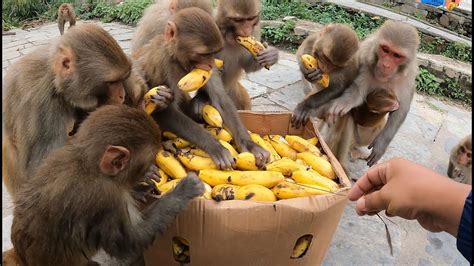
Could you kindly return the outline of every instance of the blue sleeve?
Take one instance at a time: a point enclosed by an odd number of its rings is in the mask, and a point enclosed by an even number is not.
[[[471,191],[466,199],[464,207],[459,226],[457,238],[457,248],[466,259],[472,264],[472,205],[472,189]]]

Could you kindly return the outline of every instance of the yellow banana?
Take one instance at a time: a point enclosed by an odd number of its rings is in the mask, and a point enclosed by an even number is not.
[[[219,140],[220,144],[226,148],[230,152],[233,157],[239,156],[237,155],[239,154],[232,145],[227,142],[223,141],[224,140]]]
[[[255,39],[255,37],[251,36],[246,37],[238,36],[237,38],[237,42],[245,48],[251,53],[253,57],[257,57],[258,54],[262,51],[266,49],[266,47],[260,42]],[[268,65],[264,68],[269,69],[270,65]]]
[[[297,154],[297,158],[304,160],[307,164],[311,166],[313,170],[317,171],[319,174],[323,176],[331,179],[335,179],[336,178],[335,171],[334,173],[331,163],[326,160],[310,152],[303,152]]]
[[[216,66],[216,68],[220,69],[221,68],[223,67],[224,63],[224,61],[219,59],[215,59],[214,61]]]
[[[327,155],[324,154],[320,157],[323,159],[329,162],[329,159]]]
[[[174,139],[173,142],[174,147],[178,148],[179,149],[185,148],[191,145],[187,140],[186,140],[178,137]]]
[[[308,151],[315,154],[316,155],[320,156],[321,154],[320,150],[314,145],[311,144],[306,140],[301,137],[294,135],[287,135],[286,134],[285,139],[289,144],[292,148],[299,152],[304,152]]]
[[[204,105],[203,110],[203,118],[207,124],[211,125],[209,126],[217,127],[221,128],[223,124],[222,118],[220,114],[217,109],[210,105]]]
[[[227,130],[223,128],[211,127],[207,127],[207,129],[209,132],[220,140],[227,141],[225,142],[230,142],[232,139],[232,135]]]
[[[290,147],[287,142],[282,136],[278,135],[269,135],[268,137],[266,136],[263,138],[266,140],[271,144],[278,154],[282,157],[286,157],[291,159],[292,160],[296,160],[296,157],[297,151]]]
[[[318,67],[316,58],[308,54],[305,54],[301,56],[301,57],[304,67],[307,69],[317,68]],[[317,82],[325,88],[327,88],[329,85],[330,79],[328,74],[324,73],[322,74],[322,78]]]
[[[251,140],[269,152],[271,156],[270,157],[270,162],[272,162],[276,160],[281,159],[280,155],[278,154],[271,144],[266,141],[258,134],[254,133],[250,133]]]
[[[308,249],[312,239],[312,235],[304,235],[298,239],[293,250],[293,252],[291,256],[289,257],[294,259],[302,257],[306,253]]]
[[[263,202],[273,202],[277,200],[275,194],[268,188],[260,185],[254,184],[249,184],[251,185],[246,185],[241,187],[236,191],[235,195],[235,199],[240,200],[249,200]]]
[[[234,170],[230,171],[214,170],[213,169],[207,170],[208,169],[199,171],[199,177],[205,182],[213,186],[221,184],[231,184],[241,186],[252,184],[259,184],[269,188],[274,186],[284,180],[284,176],[280,172],[266,171],[238,171]]]
[[[295,161],[297,163],[301,165],[306,167],[306,169],[311,168],[304,160],[300,159],[297,158]]]
[[[221,185],[216,185],[212,190],[211,194],[212,198],[213,199],[217,201],[227,200],[231,200],[235,199],[235,194],[240,188],[239,186],[228,184],[219,184]]]
[[[258,170],[258,168],[256,165],[256,160],[255,155],[249,152],[245,152],[238,154],[236,157],[236,168],[242,170]]]
[[[208,184],[204,182],[203,182],[205,189],[204,193],[203,193],[202,197],[206,199],[212,199],[212,194],[211,196],[212,188],[209,184]]]
[[[210,155],[206,153],[206,152],[201,149],[193,148],[195,149],[190,149],[189,152],[191,154],[202,157],[210,158]]]
[[[338,184],[332,180],[328,178],[321,175],[315,171],[295,171],[292,175],[292,179],[299,183],[314,185],[318,185],[324,187],[326,187],[329,191],[333,192],[338,190],[339,188]]]
[[[174,179],[170,181],[163,184],[158,187],[158,189],[161,193],[161,195],[163,195],[165,194],[174,188],[175,188],[179,181],[180,183],[181,179]]]
[[[212,70],[209,71],[197,68],[195,68],[190,72],[179,80],[178,85],[179,88],[185,92],[191,92],[199,89],[205,85],[208,81],[210,78],[212,74]]]
[[[329,193],[328,189],[324,187],[316,185],[303,184],[299,184],[283,181],[272,188],[272,190],[278,199],[288,199],[292,198],[312,196],[317,195],[321,195]]]
[[[158,187],[163,184],[167,182],[168,182],[169,177],[168,176],[162,169],[158,169],[158,173],[155,173],[160,177],[160,181],[158,182],[157,182],[153,179],[151,179],[155,184],[156,187]]]
[[[297,183],[291,178],[285,178],[285,180],[284,181],[292,183]]]
[[[191,170],[198,171],[198,170],[211,169],[217,169],[217,167],[211,158],[209,158],[198,156],[188,153],[182,153],[178,154],[178,159],[182,162],[185,167]]]
[[[189,243],[186,239],[178,237],[173,237],[172,240],[172,247],[174,259],[179,262],[184,263],[188,263],[190,262],[189,251]]]
[[[288,158],[281,158],[283,159],[278,160],[266,165],[265,168],[268,171],[274,171],[282,173],[285,176],[291,176],[293,172],[306,169],[305,167]]]
[[[174,139],[178,138],[177,135],[172,132],[168,131],[164,131],[162,135],[164,135],[162,136],[170,140],[174,140]]]
[[[150,89],[144,96],[145,110],[146,113],[150,115],[155,109],[156,108],[156,104],[155,103],[151,101],[151,96],[155,94],[160,87],[160,86]]]
[[[181,164],[174,156],[174,155],[169,152],[162,150],[161,149],[156,156],[156,163],[159,167],[161,169],[167,174],[171,176],[176,179],[179,179],[184,177],[187,175],[185,170]]]
[[[317,145],[318,141],[319,141],[317,137],[312,137],[314,138],[307,139],[308,142],[313,145]]]

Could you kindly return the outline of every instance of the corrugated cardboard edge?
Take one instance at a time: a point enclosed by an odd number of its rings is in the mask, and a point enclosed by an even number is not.
[[[253,132],[261,134],[300,134],[306,137],[317,136],[320,140],[320,146],[327,155],[338,177],[342,187],[336,194],[329,194],[317,196],[284,200],[271,203],[260,203],[248,201],[231,201],[217,202],[210,200],[199,199],[193,200],[185,211],[179,215],[175,222],[164,235],[156,240],[151,248],[145,252],[147,265],[179,265],[172,257],[172,236],[178,236],[188,239],[190,243],[191,265],[317,265],[321,264],[334,234],[347,201],[347,193],[350,188],[351,184],[343,169],[322,138],[313,120],[301,129],[295,130],[288,125],[292,114],[288,112],[263,112],[241,111],[239,113],[244,124]],[[305,234],[313,234],[313,241],[306,255],[300,259],[290,259],[291,252],[297,238]]]

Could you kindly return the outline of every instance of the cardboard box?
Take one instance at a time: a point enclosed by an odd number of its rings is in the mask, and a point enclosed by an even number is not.
[[[236,200],[217,202],[212,200],[198,199],[193,200],[185,211],[179,215],[175,222],[163,236],[159,237],[145,253],[146,265],[180,265],[173,259],[172,244],[172,238],[177,236],[189,240],[190,261],[189,265],[209,266],[220,265],[233,266],[245,266],[256,265],[260,266],[295,265],[317,265],[321,264],[337,227],[347,200],[346,196],[351,184],[339,163],[320,136],[313,121],[304,127],[297,130],[290,126],[291,113],[271,112],[252,112],[244,111],[239,113],[243,122],[250,131],[261,134],[300,135],[306,138],[317,136],[320,140],[318,145],[328,156],[342,187],[336,194],[332,194],[276,201],[272,203],[263,203]],[[302,258],[290,259],[297,238],[310,233],[313,238],[308,250]]]

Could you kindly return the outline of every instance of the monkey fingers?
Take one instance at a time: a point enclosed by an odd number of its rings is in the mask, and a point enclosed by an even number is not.
[[[277,61],[278,63],[279,54],[277,49],[272,47],[268,47],[268,49],[264,50],[260,53],[258,54],[256,58],[258,63],[263,66],[269,66],[275,64]]]
[[[368,147],[370,149],[372,149],[371,153],[368,157],[367,160],[367,164],[369,167],[372,166],[378,162],[385,152],[386,148],[386,146],[382,140],[382,142],[380,141],[376,138]]]
[[[314,83],[320,80],[321,79],[323,74],[321,70],[317,68],[313,68],[313,69],[308,70],[307,75],[305,75],[305,77],[309,82]]]
[[[270,153],[266,150],[252,141],[250,140],[243,144],[246,146],[243,148],[255,155],[256,161],[256,165],[258,168],[262,168],[268,162],[269,162],[270,157]]]
[[[145,182],[146,180],[147,184],[150,179],[154,179],[156,182],[160,182],[161,177],[157,174],[158,170],[158,167],[156,165],[152,164],[147,172],[146,171],[145,178]]]
[[[172,101],[173,103],[174,98],[174,94],[172,91],[168,90],[163,90],[160,88],[161,89],[157,90],[156,94],[152,95],[151,96],[150,100],[156,104],[156,110],[162,110],[167,108]]]
[[[176,193],[176,195],[180,195],[180,197],[185,197],[189,199],[192,199],[203,194],[205,189],[203,183],[197,176],[194,172],[189,172],[187,176],[185,177],[178,183],[176,187],[172,192],[173,194]]]
[[[218,168],[223,170],[235,168],[235,161],[233,157],[229,151],[224,147],[218,143],[218,145],[215,149],[211,149],[210,153],[209,151],[208,153]]]
[[[310,110],[309,108],[305,106],[304,102],[301,102],[294,111],[291,118],[292,127],[296,128],[300,128],[302,126],[306,124],[309,119],[310,115]]]

